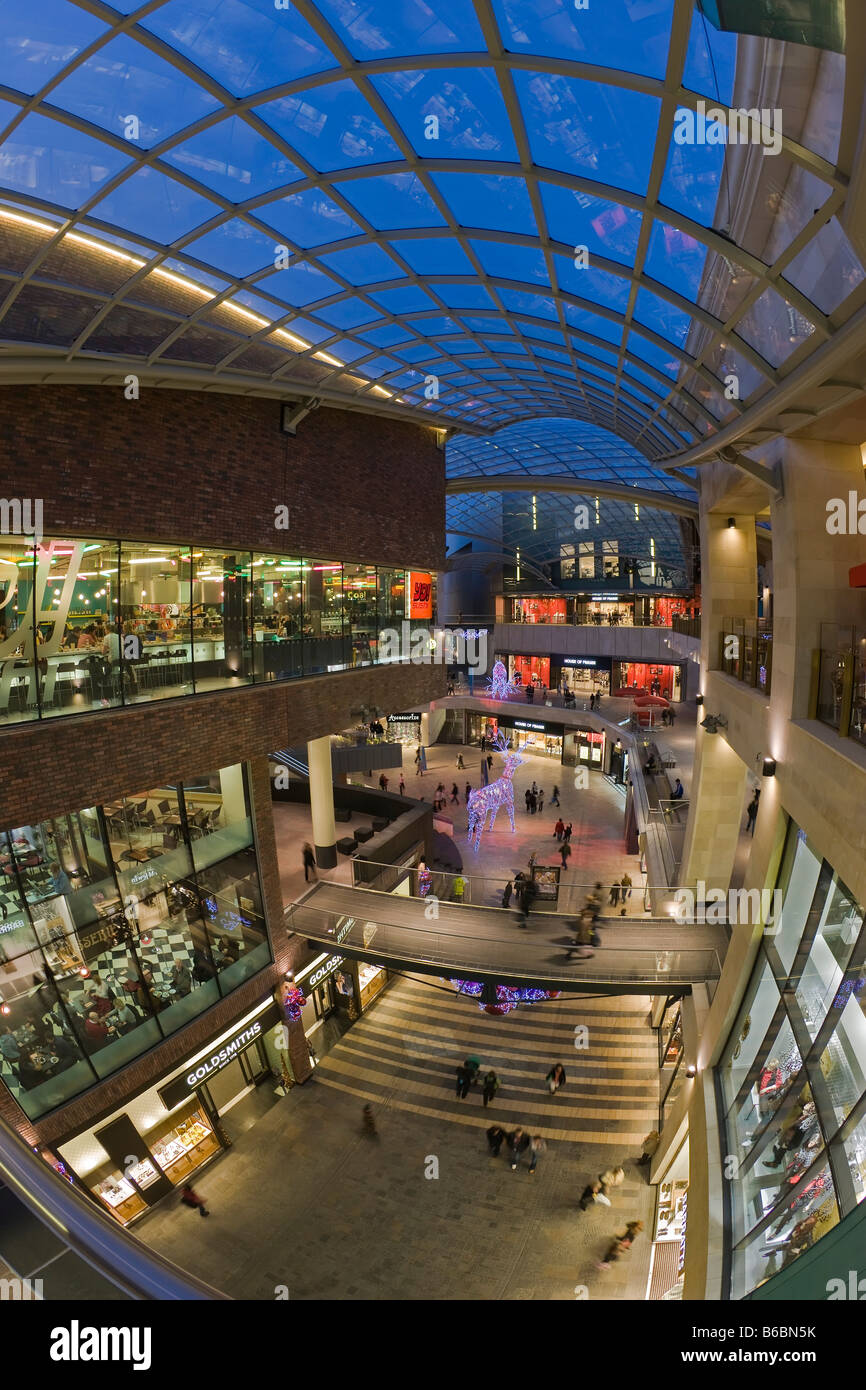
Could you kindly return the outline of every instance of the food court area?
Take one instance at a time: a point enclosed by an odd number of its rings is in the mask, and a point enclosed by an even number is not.
[[[79,809],[41,823],[16,827],[0,834],[0,1077],[30,1118],[36,1118],[121,1067],[230,992],[271,959],[262,909],[245,767],[239,763],[193,780],[148,789],[107,805]]]
[[[0,548],[0,723],[13,723],[350,668],[378,660],[379,632],[399,629],[405,617],[432,618],[432,576],[400,569],[245,551],[228,553],[183,545],[47,537],[38,543],[3,538]],[[407,602],[406,594],[426,592],[426,603]]]

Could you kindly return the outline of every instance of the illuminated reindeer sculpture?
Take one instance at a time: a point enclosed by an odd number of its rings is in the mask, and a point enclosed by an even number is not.
[[[513,833],[515,828],[514,819],[514,801],[512,779],[515,768],[524,761],[516,750],[508,751],[507,740],[501,732],[492,742],[492,747],[505,755],[505,765],[501,776],[492,782],[471,792],[467,803],[468,815],[468,835],[474,850],[478,850],[482,833],[485,828],[492,831],[496,816],[501,806],[506,807]],[[485,826],[489,812],[489,823]]]

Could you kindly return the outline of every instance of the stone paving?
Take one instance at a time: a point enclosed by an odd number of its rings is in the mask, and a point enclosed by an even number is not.
[[[584,1287],[590,1299],[644,1299],[648,1275],[653,1192],[636,1162],[642,1137],[656,1123],[657,1057],[644,999],[570,1000],[523,1008],[506,1017],[490,1017],[449,990],[411,977],[397,980],[329,1053],[305,1086],[295,1088],[251,1128],[196,1183],[211,1207],[209,1219],[170,1203],[139,1224],[136,1234],[169,1257],[239,1299],[272,1299],[283,1284],[291,1299],[386,1300],[573,1300]],[[518,1123],[549,1140],[535,1175],[488,1155],[484,1131],[494,1119],[507,1129]],[[454,1067],[473,1051],[503,1079],[493,1107],[485,1111],[476,1087],[464,1101],[455,1098]],[[621,1161],[627,1175],[610,1208],[596,1206],[581,1214],[576,1202],[587,1179]],[[633,1218],[646,1224],[632,1252],[604,1272],[597,1267],[612,1235]],[[543,1078],[552,1061],[563,1061],[569,1082],[551,1098]],[[379,1137],[367,1138],[359,1122],[365,1100],[374,1108]],[[589,1026],[589,1049],[574,1049],[575,1023]]]

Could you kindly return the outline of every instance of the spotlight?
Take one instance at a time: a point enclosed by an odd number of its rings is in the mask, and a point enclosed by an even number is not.
[[[776,775],[776,760],[771,757],[766,757],[763,759],[762,776],[767,777],[772,777]]]
[[[703,706],[704,702],[704,696],[700,693],[696,698],[695,702],[697,706]]]
[[[734,517],[729,517],[727,520],[727,525],[728,529],[736,528],[736,522]]]
[[[686,1067],[686,1076],[690,1078],[695,1078],[697,1069],[695,1065],[691,1064]]]

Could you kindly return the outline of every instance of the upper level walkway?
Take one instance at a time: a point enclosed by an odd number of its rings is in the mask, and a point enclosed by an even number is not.
[[[525,930],[520,912],[488,907],[474,907],[322,882],[286,911],[286,929],[346,956],[426,974],[546,988],[615,993],[660,993],[718,979],[727,944],[725,929],[718,925],[683,925],[667,919],[649,918],[639,922],[617,917],[598,921],[602,944],[584,959],[565,954],[575,944],[569,915],[541,912],[530,914]]]

